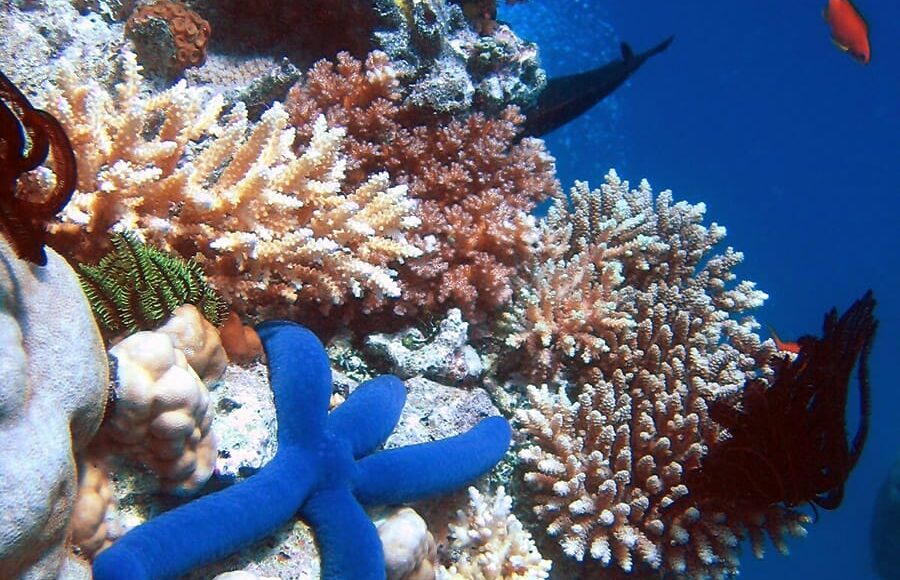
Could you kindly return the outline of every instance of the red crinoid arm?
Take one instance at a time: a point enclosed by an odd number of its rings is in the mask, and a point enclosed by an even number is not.
[[[71,197],[77,183],[76,160],[71,144],[59,122],[48,113],[33,108],[24,96],[6,76],[0,73],[0,230],[4,231],[18,256],[41,266],[47,264],[44,249],[47,222],[64,207]],[[43,164],[51,151],[56,181],[52,190],[37,202],[16,197],[16,188],[19,177]]]

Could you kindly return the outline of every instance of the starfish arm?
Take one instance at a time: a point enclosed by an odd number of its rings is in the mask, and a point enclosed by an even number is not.
[[[399,504],[438,494],[447,493],[462,487],[491,469],[506,454],[511,438],[511,428],[503,417],[488,417],[465,433],[441,440],[387,450],[369,456],[357,462],[358,471],[355,480],[355,497],[363,505]]]
[[[274,459],[248,480],[213,494],[202,497],[163,514],[133,529],[100,554],[93,563],[93,580],[138,580],[167,577],[178,577],[201,565],[218,560],[267,535],[293,516],[310,493],[317,476],[313,470],[298,470],[296,466],[304,463],[295,453],[279,451]]]
[[[268,360],[270,384],[274,395],[278,425],[278,436],[279,446],[288,446],[298,444],[308,447],[320,439],[324,431],[329,401],[332,390],[332,375],[328,359],[322,344],[312,332],[298,324],[287,321],[269,321],[256,327]]]
[[[363,383],[349,396],[347,400],[329,415],[327,421],[327,429],[337,436],[342,437],[350,443],[353,455],[356,459],[368,455],[386,440],[393,430],[399,418],[406,399],[406,391],[402,382],[396,377],[389,375],[383,375]]]
[[[386,576],[382,544],[373,523],[346,486],[319,490],[305,503],[301,511],[301,516],[313,529],[320,555],[322,580],[384,580]]]

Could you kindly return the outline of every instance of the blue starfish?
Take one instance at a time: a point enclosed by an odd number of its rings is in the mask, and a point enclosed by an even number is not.
[[[284,321],[264,322],[257,329],[266,351],[278,422],[278,451],[269,463],[246,481],[183,505],[133,529],[98,556],[93,565],[94,580],[162,578],[178,576],[207,563],[216,561],[266,536],[297,514],[312,527],[320,552],[323,579],[385,579],[383,551],[377,531],[362,506],[401,503],[456,490],[491,469],[502,458],[510,443],[511,429],[503,417],[488,417],[464,434],[437,441],[372,453],[392,432],[405,402],[405,389],[399,378],[387,375],[365,382],[334,412],[327,412],[331,391],[331,372],[325,350],[312,332],[297,324]]]

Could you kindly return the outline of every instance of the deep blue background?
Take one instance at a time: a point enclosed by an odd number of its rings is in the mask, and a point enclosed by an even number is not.
[[[548,139],[565,188],[577,177],[598,184],[610,164],[634,184],[646,176],[655,190],[672,189],[676,199],[707,202],[709,219],[728,227],[728,243],[747,255],[739,274],[756,282],[771,298],[756,317],[790,339],[807,332],[820,333],[823,313],[834,305],[843,310],[869,287],[874,289],[881,323],[871,362],[873,394],[872,426],[865,454],[849,482],[844,503],[835,513],[821,510],[819,523],[809,526],[809,537],[790,541],[791,556],[785,558],[770,548],[761,562],[744,550],[743,578],[872,578],[869,528],[876,490],[900,448],[900,398],[895,365],[900,359],[900,283],[900,235],[900,3],[889,0],[856,0],[871,28],[872,62],[864,67],[832,45],[822,11],[826,1],[755,0],[751,3],[650,0],[589,1],[531,0],[523,4],[501,8],[501,18],[510,21],[517,33],[541,45],[544,65],[552,75],[592,68],[617,55],[620,38],[641,51],[674,32],[677,40],[666,53],[648,62],[612,99]]]

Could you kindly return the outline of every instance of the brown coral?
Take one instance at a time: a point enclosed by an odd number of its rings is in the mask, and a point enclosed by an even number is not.
[[[175,77],[187,68],[202,65],[206,59],[206,49],[211,33],[211,26],[201,16],[180,2],[165,0],[158,1],[138,7],[132,14],[126,23],[125,34],[133,41],[144,66],[151,70],[159,68],[159,72]],[[155,63],[160,53],[164,54],[165,62]]]
[[[483,321],[507,303],[512,295],[512,279],[518,266],[530,256],[534,225],[528,214],[535,205],[558,191],[553,160],[546,152],[541,141],[530,139],[514,142],[522,116],[512,107],[495,119],[477,113],[465,119],[424,118],[420,112],[401,103],[396,91],[396,75],[384,54],[373,52],[364,64],[342,52],[335,63],[320,60],[310,71],[306,82],[293,87],[285,105],[301,137],[308,135],[315,117],[324,113],[329,122],[347,128],[346,142],[350,158],[347,186],[376,167],[385,169],[400,182],[408,184],[410,197],[418,200],[422,223],[413,236],[414,243],[430,251],[398,268],[403,291],[401,299],[392,306],[394,314],[412,316],[427,310],[436,314],[458,305],[469,321]]]

